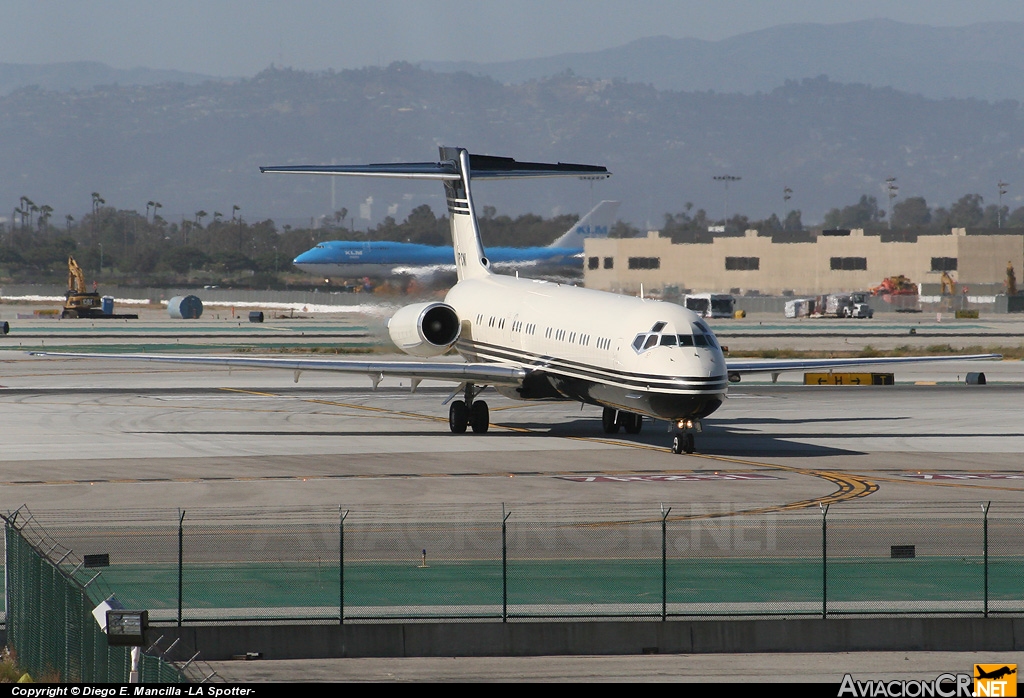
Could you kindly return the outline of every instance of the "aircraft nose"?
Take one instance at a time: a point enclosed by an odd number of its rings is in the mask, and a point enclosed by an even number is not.
[[[297,256],[293,261],[293,264],[297,265],[313,263],[314,259],[313,251],[307,251]]]

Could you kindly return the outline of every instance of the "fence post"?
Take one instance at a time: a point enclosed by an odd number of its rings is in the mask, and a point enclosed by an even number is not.
[[[662,515],[661,528],[662,538],[661,542],[662,564],[662,607],[661,620],[666,622],[667,614],[667,517],[671,510],[670,506],[667,511],[662,504]]]
[[[503,502],[502,507],[503,514],[502,527],[502,622],[507,624],[507,537],[506,524],[507,520],[511,514],[511,511],[505,512],[505,507]]]
[[[178,543],[178,562],[177,607],[177,625],[180,629],[182,625],[182,607],[183,561],[183,521],[185,514],[185,510],[179,510]]]
[[[342,511],[339,505],[339,624],[344,624],[344,522],[349,512],[348,510]]]
[[[822,514],[822,618],[827,619],[827,515],[830,504],[822,505],[819,501],[819,507]]]
[[[991,504],[991,500],[987,504],[983,505],[983,540],[984,562],[984,617],[987,618],[989,614],[989,555],[988,532],[988,514]]]

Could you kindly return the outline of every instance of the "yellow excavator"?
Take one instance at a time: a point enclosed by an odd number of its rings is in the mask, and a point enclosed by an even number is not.
[[[77,318],[137,319],[137,314],[113,314],[111,306],[108,312],[104,312],[102,299],[99,293],[87,291],[84,272],[73,257],[69,255],[68,262],[68,289],[65,295],[66,298],[61,317],[70,319]]]
[[[87,292],[84,273],[73,257],[69,255],[68,262],[68,289],[65,295],[66,299],[61,318],[77,318],[94,317],[102,314],[102,301],[98,292]]]

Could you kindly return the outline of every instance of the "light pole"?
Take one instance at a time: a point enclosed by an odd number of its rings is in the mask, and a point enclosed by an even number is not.
[[[99,274],[102,275],[103,263],[103,246],[101,242],[98,244],[100,252],[99,270]]]
[[[713,176],[713,180],[724,182],[724,207],[725,209],[724,214],[723,227],[728,226],[728,197],[729,183],[741,180],[742,177],[730,175],[720,175],[718,176]]]
[[[898,192],[898,187],[895,183],[897,178],[889,176],[886,180],[886,185],[888,197],[888,205],[887,209],[888,227],[891,231],[892,227],[892,203]]]
[[[1002,198],[1006,192],[1007,194],[1007,189],[1008,183],[1001,180],[998,183],[999,204],[997,212],[997,227],[1001,229]]]

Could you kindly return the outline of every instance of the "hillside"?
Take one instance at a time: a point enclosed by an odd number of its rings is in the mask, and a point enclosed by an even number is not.
[[[509,215],[532,211],[545,216],[583,211],[602,198],[622,199],[621,217],[639,226],[662,224],[664,213],[681,211],[688,201],[720,218],[724,207],[724,188],[711,177],[726,174],[743,177],[729,189],[729,209],[757,218],[797,207],[808,223],[821,220],[827,210],[854,202],[864,193],[884,200],[884,178],[897,176],[901,196],[924,196],[931,205],[947,204],[971,191],[993,202],[1000,178],[1013,184],[1004,202],[1014,208],[1024,185],[1022,114],[1018,103],[959,99],[934,100],[890,89],[838,83],[823,77],[788,82],[769,92],[752,95],[673,91],[621,80],[594,80],[567,73],[519,84],[504,84],[488,77],[434,72],[401,63],[384,68],[318,73],[270,69],[250,79],[192,85],[112,86],[66,93],[26,87],[0,98],[0,211],[11,212],[21,195],[54,208],[56,220],[90,210],[90,192],[99,192],[111,206],[142,211],[149,200],[160,201],[167,220],[202,209],[229,214],[235,204],[248,221],[267,217],[302,222],[344,206],[354,212],[371,195],[373,223],[389,213],[400,220],[422,202],[443,212],[441,187],[406,181],[336,180],[333,204],[330,178],[259,176],[258,165],[434,159],[438,144],[461,145],[480,153],[607,165],[615,176],[607,182],[482,183],[476,190],[479,201]],[[783,187],[793,189],[792,199],[784,206]]]

